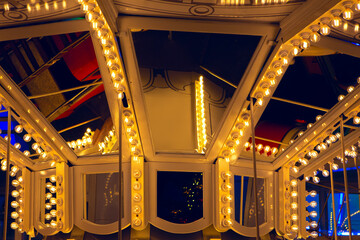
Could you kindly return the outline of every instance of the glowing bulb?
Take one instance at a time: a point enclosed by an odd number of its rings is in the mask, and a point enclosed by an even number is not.
[[[47,200],[51,199],[53,197],[52,193],[46,193],[46,195],[45,195]]]
[[[293,187],[296,187],[297,185],[297,181],[298,180],[294,179],[290,181],[290,185]]]
[[[305,39],[302,39],[300,45],[300,46],[302,49],[306,49],[310,47],[310,43],[309,40]]]
[[[299,228],[298,225],[295,224],[291,226],[291,230],[295,232],[297,232]]]
[[[49,179],[52,183],[55,183],[56,181],[56,175],[51,175]]]
[[[298,219],[298,215],[296,214],[292,214],[291,217],[292,221],[297,221]]]
[[[50,227],[52,228],[56,228],[57,226],[57,222],[53,220],[50,222]]]
[[[291,193],[291,197],[296,198],[298,195],[297,191],[292,191]]]
[[[50,213],[46,213],[48,214],[45,214],[45,219],[47,220],[51,220],[52,218],[51,214]]]
[[[56,193],[56,187],[55,186],[51,186],[49,190],[51,193]]]
[[[328,177],[329,175],[329,171],[328,170],[324,170],[323,169],[322,174],[324,177]]]
[[[12,201],[11,203],[11,207],[14,208],[15,208],[19,207],[19,203],[16,201]]]
[[[316,197],[317,193],[315,190],[311,190],[313,191],[310,191],[309,196],[314,197]]]
[[[18,228],[19,227],[18,223],[14,222],[13,221],[10,225],[11,229],[15,229],[14,230]]]
[[[317,216],[317,212],[316,211],[312,211],[308,214],[313,218],[316,218]]]
[[[299,54],[300,50],[298,46],[293,46],[292,50],[291,51],[291,52],[293,56],[297,56]]]
[[[325,36],[330,34],[330,27],[328,25],[324,24],[322,26],[321,24],[320,30],[320,34]]]
[[[318,237],[318,233],[315,231],[314,231],[310,233],[310,236],[313,238],[317,238]]]
[[[342,21],[340,17],[336,16],[335,16],[332,21],[332,26],[335,27],[339,27],[341,25]]]
[[[45,209],[49,210],[52,209],[52,205],[50,203],[46,203],[45,205]]]
[[[313,182],[317,184],[318,183],[320,182],[320,178],[316,176],[313,177]]]
[[[11,195],[15,198],[19,197],[20,193],[16,190],[13,190],[11,193]]]
[[[316,32],[312,32],[310,35],[310,41],[316,43],[320,41],[320,34],[319,34]]]
[[[357,32],[355,33],[359,32],[359,24],[355,24],[354,27],[354,32]]]
[[[318,225],[316,221],[312,221],[311,223],[310,221],[310,227],[312,228],[316,228]]]
[[[292,202],[291,204],[291,208],[295,210],[296,209],[298,208],[298,204],[296,202]]]
[[[17,187],[20,185],[19,181],[15,179],[13,180],[12,181],[12,186]]]
[[[14,129],[16,133],[21,133],[23,130],[23,126],[21,125],[17,125],[17,127],[16,125]]]
[[[347,89],[348,93],[352,92],[355,88],[353,86],[349,86]]]
[[[17,212],[12,212],[11,214],[11,218],[16,219],[20,216],[19,215]]]
[[[342,15],[343,13],[343,18],[346,20],[351,20],[353,17],[353,12],[350,8],[346,8],[343,12]]]
[[[317,206],[317,202],[315,201],[313,201],[309,203],[309,207],[310,205],[313,209],[314,208]]]
[[[231,215],[232,211],[233,210],[229,207],[223,207],[222,210],[222,214],[226,216]]]
[[[25,156],[29,156],[30,154],[31,153],[27,150],[26,149],[23,153]]]
[[[294,166],[291,168],[294,173],[298,173],[299,172],[299,168],[296,166]]]
[[[356,116],[353,118],[353,123],[356,124],[360,124],[360,117]]]

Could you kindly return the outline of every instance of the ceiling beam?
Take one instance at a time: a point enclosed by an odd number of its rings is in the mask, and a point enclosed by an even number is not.
[[[299,177],[302,175],[306,176],[308,175],[312,175],[313,171],[314,171],[322,167],[329,162],[331,162],[337,155],[341,155],[341,142],[339,139],[337,142],[332,144],[325,152],[319,154],[318,159],[317,157],[315,161],[310,162],[310,164],[301,169],[301,170],[294,176]],[[360,129],[359,129],[350,133],[344,137],[344,144],[345,148],[348,148],[359,140],[360,133]]]
[[[0,41],[8,41],[12,40],[32,38],[37,37],[57,35],[61,34],[65,34],[75,32],[89,31],[89,24],[83,19],[77,19],[79,20],[64,21],[34,25],[9,28],[0,29]]]
[[[314,46],[322,48],[329,49],[336,51],[338,53],[340,53],[348,55],[355,57],[360,58],[360,55],[359,46],[356,45],[349,42],[348,42],[330,37],[326,36],[322,36],[320,41],[316,43],[313,43]]]
[[[308,0],[299,7],[288,16],[280,22],[281,31],[277,39],[286,42],[301,31],[318,18],[323,14],[340,2],[342,0]]]
[[[356,87],[354,91],[350,93],[342,100],[335,105],[331,110],[321,117],[321,119],[315,122],[311,128],[310,128],[297,138],[294,143],[277,156],[273,163],[274,169],[281,167],[288,162],[294,158],[298,153],[302,151],[317,138],[319,137],[321,133],[334,126],[339,120],[339,116],[350,109],[354,106],[358,106],[359,102],[360,91],[360,87]]]

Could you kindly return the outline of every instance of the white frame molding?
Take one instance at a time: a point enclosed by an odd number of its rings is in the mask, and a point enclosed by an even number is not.
[[[84,188],[83,175],[86,174],[109,173],[114,172],[118,172],[118,164],[103,164],[101,165],[95,165],[77,166],[73,167],[74,183],[74,221],[76,226],[85,231],[95,234],[105,235],[114,233],[118,231],[118,221],[108,224],[97,224],[87,220],[83,219],[84,199]],[[123,207],[124,211],[124,216],[122,219],[122,229],[126,228],[130,223],[130,168],[130,163],[123,163],[122,170],[123,168],[124,203]]]
[[[166,162],[170,159],[174,162],[202,163],[206,162],[211,163],[216,159],[226,138],[243,106],[246,102],[246,97],[255,81],[272,47],[273,42],[280,28],[274,24],[264,23],[237,22],[202,20],[174,19],[166,19],[153,17],[151,18],[144,17],[122,16],[117,19],[121,49],[124,57],[124,61],[129,79],[131,79],[130,84],[135,111],[139,125],[139,129],[143,145],[144,153],[148,161]],[[241,79],[240,83],[231,100],[219,124],[219,128],[211,141],[205,154],[165,153],[157,153],[153,142],[150,127],[147,120],[147,111],[145,105],[138,65],[131,33],[131,29],[145,29],[171,31],[211,33],[260,36],[261,38],[253,55]]]
[[[257,178],[265,178],[265,183],[266,187],[264,197],[265,195],[265,203],[266,219],[265,223],[261,224],[259,227],[260,233],[260,237],[265,235],[274,229],[274,206],[275,202],[274,185],[274,172],[270,170],[257,170]],[[232,216],[233,220],[233,224],[232,229],[239,234],[249,237],[256,237],[256,227],[249,227],[243,226],[235,220],[234,213]],[[233,174],[233,176],[238,175],[241,176],[253,177],[253,168],[245,168],[230,166],[230,170]],[[231,206],[235,211],[235,199],[231,202]],[[234,186],[234,177],[231,178],[231,184]],[[234,191],[234,187],[233,187],[231,195],[235,196]],[[240,190],[243,191],[243,189]],[[240,215],[241,218],[241,212]]]
[[[158,163],[150,162],[152,163],[147,163],[149,171],[148,170],[149,196],[149,222],[156,227],[165,231],[173,233],[183,234],[196,232],[201,231],[213,223],[212,218],[213,214],[212,209],[213,209],[212,176],[212,164],[208,164],[188,163],[184,164],[178,163]],[[157,217],[157,171],[186,172],[203,172],[203,216],[202,218],[191,223],[183,224],[172,223],[161,218]]]
[[[45,236],[57,234],[59,231],[56,229],[50,227],[46,227],[46,225],[39,219],[41,215],[41,207],[44,207],[44,204],[41,203],[41,195],[45,195],[42,190],[41,187],[41,179],[45,177],[49,177],[56,174],[56,170],[55,168],[53,169],[46,170],[40,171],[38,171],[34,173],[35,177],[35,183],[33,195],[34,199],[34,213],[33,211],[34,225],[35,229],[40,233]],[[72,182],[70,182],[70,185],[72,185]]]

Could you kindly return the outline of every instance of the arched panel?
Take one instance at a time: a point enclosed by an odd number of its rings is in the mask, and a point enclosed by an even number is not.
[[[212,200],[211,180],[212,172],[211,164],[190,164],[168,163],[148,163],[149,171],[149,199],[150,203],[149,210],[149,220],[151,224],[167,232],[185,234],[199,231],[205,228],[211,224],[213,215],[212,208],[213,205]],[[184,214],[184,223],[180,223],[179,218],[170,220],[163,211],[158,209],[159,203],[163,209],[164,201],[158,199],[162,196],[161,192],[164,191],[164,182],[166,188],[166,177],[170,177],[174,178],[178,178],[178,183],[171,191],[165,201],[179,196],[180,200],[166,204],[169,211],[173,209],[174,214],[181,214],[181,208],[177,210],[181,204],[188,204],[189,213],[198,211],[202,208],[202,213],[199,219],[188,219],[188,215]],[[195,206],[198,198],[195,196],[198,194],[202,194],[202,206]],[[188,184],[189,179],[193,181],[193,184]],[[199,212],[195,214],[199,217]],[[194,211],[190,208],[195,208],[195,211]],[[181,188],[184,192],[180,192]]]

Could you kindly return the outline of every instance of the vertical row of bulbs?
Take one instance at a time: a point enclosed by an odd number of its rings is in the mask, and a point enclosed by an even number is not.
[[[290,214],[291,225],[290,229],[286,229],[289,231],[287,232],[292,232],[297,233],[299,230],[298,222],[299,218],[298,213],[298,193],[297,189],[298,185],[297,179],[292,179],[288,185],[285,192],[285,197],[286,199],[290,199]],[[287,208],[289,208],[288,205]]]
[[[206,127],[205,107],[204,98],[204,85],[203,76],[200,76],[198,81],[195,81],[195,88],[196,108],[196,113],[197,133],[197,138],[198,148],[195,150],[200,153],[204,153],[206,149],[207,140]]]
[[[15,209],[11,212],[10,217],[14,220],[10,225],[11,229],[17,230],[21,233],[24,232],[23,226],[24,216],[24,180],[22,176],[21,172],[18,167],[14,165],[14,166],[11,167],[10,176],[11,178],[15,178],[11,181],[12,186],[16,189],[11,192],[11,195],[14,199],[10,204],[13,209]]]
[[[221,175],[221,190],[219,191],[219,195],[221,198],[221,203],[219,208],[221,211],[221,215],[220,213],[221,219],[221,223],[222,227],[227,228],[232,226],[233,224],[231,217],[233,211],[230,205],[233,199],[232,194],[231,196],[232,185],[230,182],[232,177],[232,173],[229,171],[222,171],[220,175]]]
[[[317,222],[311,218],[316,218],[317,216],[317,212],[313,210],[315,209],[317,205],[317,202],[315,201],[311,201],[309,204],[307,201],[307,204],[306,209],[307,207],[306,214],[307,216],[310,220],[311,221],[306,223],[308,223],[308,228],[309,226],[311,230],[310,235],[313,239],[314,238],[318,237],[318,233],[316,230],[318,226]],[[315,190],[311,190],[313,191],[307,192],[307,196],[314,198],[316,197],[317,193]],[[308,207],[312,208],[310,209],[312,210],[308,211]]]
[[[50,227],[56,229],[61,229],[62,227],[62,223],[60,223],[59,218],[61,218],[63,214],[63,212],[62,211],[57,209],[57,205],[62,203],[63,200],[57,196],[59,192],[63,192],[62,188],[58,187],[57,186],[57,181],[61,179],[56,176],[57,175],[53,175],[48,178],[45,179],[45,204],[44,203],[45,209],[44,222],[47,227]]]
[[[60,230],[63,228],[63,222],[60,220],[63,216],[63,209],[62,211],[61,207],[63,204],[63,197],[62,199],[61,195],[63,192],[63,188],[61,185],[63,179],[62,176],[51,175],[50,177],[45,179],[45,202],[44,206],[45,206],[44,224],[48,227]]]
[[[96,35],[99,39],[111,78],[114,88],[118,95],[119,100],[123,98],[125,94],[128,98],[130,95],[123,73],[123,69],[116,43],[115,38],[108,25],[96,1],[92,0],[77,0],[82,5],[82,9],[86,15],[86,20],[91,23],[91,27],[96,33]],[[141,206],[144,206],[144,189],[141,183],[143,183],[143,159],[140,155],[142,154],[142,147],[134,113],[131,109],[131,102],[128,100],[129,107],[122,112],[123,118],[123,124],[129,144],[130,148],[132,163],[131,161],[132,176],[131,180],[132,188],[132,225],[136,228],[141,228],[144,224],[143,220],[144,218],[144,212]],[[105,149],[106,146],[101,145],[100,149]],[[114,135],[112,139],[116,136]]]

